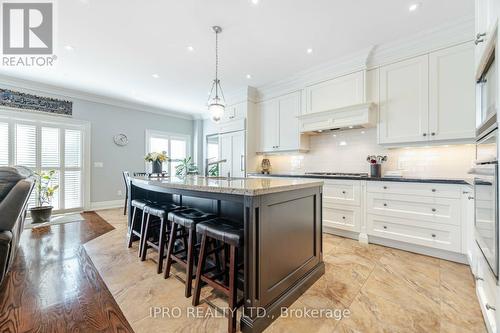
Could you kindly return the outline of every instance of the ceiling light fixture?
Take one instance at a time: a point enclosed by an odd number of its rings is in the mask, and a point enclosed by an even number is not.
[[[313,50],[312,48],[308,48],[306,52],[309,54],[310,54],[314,51]]]
[[[411,4],[409,7],[409,11],[412,12],[416,11],[420,6],[420,3],[413,3],[415,4]]]
[[[249,74],[247,74],[246,77],[247,79],[251,79],[253,77]]]
[[[208,100],[208,109],[211,118],[213,122],[218,123],[222,118],[224,114],[225,110],[225,101],[224,96],[218,75],[218,66],[219,62],[218,51],[218,35],[222,32],[222,28],[219,26],[213,26],[212,28],[215,33],[215,56],[215,78],[212,85]],[[212,97],[213,92],[216,94]],[[218,95],[220,91],[221,96]]]
[[[64,48],[66,49],[64,50],[70,51],[74,51],[74,47],[70,45],[66,45]]]
[[[252,4],[256,5],[259,4],[260,1],[258,0],[251,0]]]
[[[155,73],[156,74],[152,74],[152,77],[156,79],[160,78],[160,75]]]
[[[189,46],[188,45],[187,50],[191,52],[194,51],[194,47],[193,46]]]

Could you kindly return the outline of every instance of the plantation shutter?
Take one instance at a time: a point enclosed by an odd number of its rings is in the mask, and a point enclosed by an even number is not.
[[[82,154],[82,132],[78,130],[65,130],[65,160],[64,183],[65,193],[64,200],[66,209],[76,208],[82,206],[81,188],[82,174],[81,166],[82,162],[81,158]]]
[[[5,166],[9,165],[9,124],[5,122],[0,122],[0,166]]]

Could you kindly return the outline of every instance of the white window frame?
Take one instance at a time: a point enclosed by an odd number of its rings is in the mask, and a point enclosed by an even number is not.
[[[191,136],[186,134],[177,133],[161,131],[157,130],[145,129],[145,155],[150,152],[150,139],[153,135],[155,137],[160,137],[164,138],[168,140],[168,154],[171,154],[171,140],[177,139],[186,141],[187,146],[186,151],[186,157],[190,156],[194,159],[191,154],[192,147],[191,146]],[[168,171],[169,175],[175,174],[175,170],[171,170],[171,165],[169,162],[168,167]],[[151,166],[149,164],[151,163],[145,162],[145,170],[150,170]],[[195,161],[192,162],[196,163]]]
[[[82,207],[74,209],[62,209],[57,211],[57,213],[62,213],[86,210],[90,209],[90,182],[91,174],[90,161],[91,143],[90,139],[91,131],[91,125],[89,121],[78,120],[65,116],[55,116],[41,112],[25,110],[16,110],[14,111],[9,108],[0,107],[0,122],[7,122],[9,130],[9,164],[15,163],[15,124],[22,124],[37,126],[37,136],[39,140],[41,133],[40,131],[41,127],[54,127],[62,129],[60,130],[69,129],[81,130],[82,134],[82,163],[81,167],[82,173]],[[64,139],[60,140],[60,165],[63,165],[64,153]],[[36,168],[40,170],[40,156],[37,156],[37,163]],[[62,170],[61,166],[53,169]],[[63,202],[64,198],[60,198],[60,203]],[[37,150],[37,155],[40,155],[41,152]],[[59,178],[60,183],[62,178]]]

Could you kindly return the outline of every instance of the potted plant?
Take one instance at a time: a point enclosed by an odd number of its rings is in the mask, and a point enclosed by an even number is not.
[[[54,196],[55,192],[59,187],[59,185],[54,185],[52,184],[55,177],[55,170],[48,171],[42,171],[39,173],[35,173],[36,178],[35,193],[37,200],[38,206],[30,209],[31,218],[33,223],[49,222],[51,217],[53,206],[51,206],[52,200]]]
[[[180,164],[176,166],[176,176],[194,175],[198,174],[198,169],[197,167],[192,160],[192,157],[188,157],[180,161]]]
[[[152,164],[152,173],[157,174],[161,174],[162,172],[162,166],[163,162],[165,162],[169,159],[164,150],[160,153],[154,152],[146,154],[145,158],[145,161],[153,163]]]

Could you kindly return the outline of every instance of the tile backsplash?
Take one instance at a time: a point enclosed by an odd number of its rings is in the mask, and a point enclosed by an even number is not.
[[[388,155],[388,161],[382,166],[382,173],[391,170],[402,170],[404,176],[411,177],[428,177],[467,178],[467,171],[472,167],[475,155],[475,147],[471,144],[411,147],[387,149],[377,144],[376,129],[364,129],[325,133],[310,137],[310,152],[302,154],[289,154],[264,156],[271,161],[272,173],[297,173],[321,171],[338,172],[369,172],[369,165],[366,161],[367,155]]]

